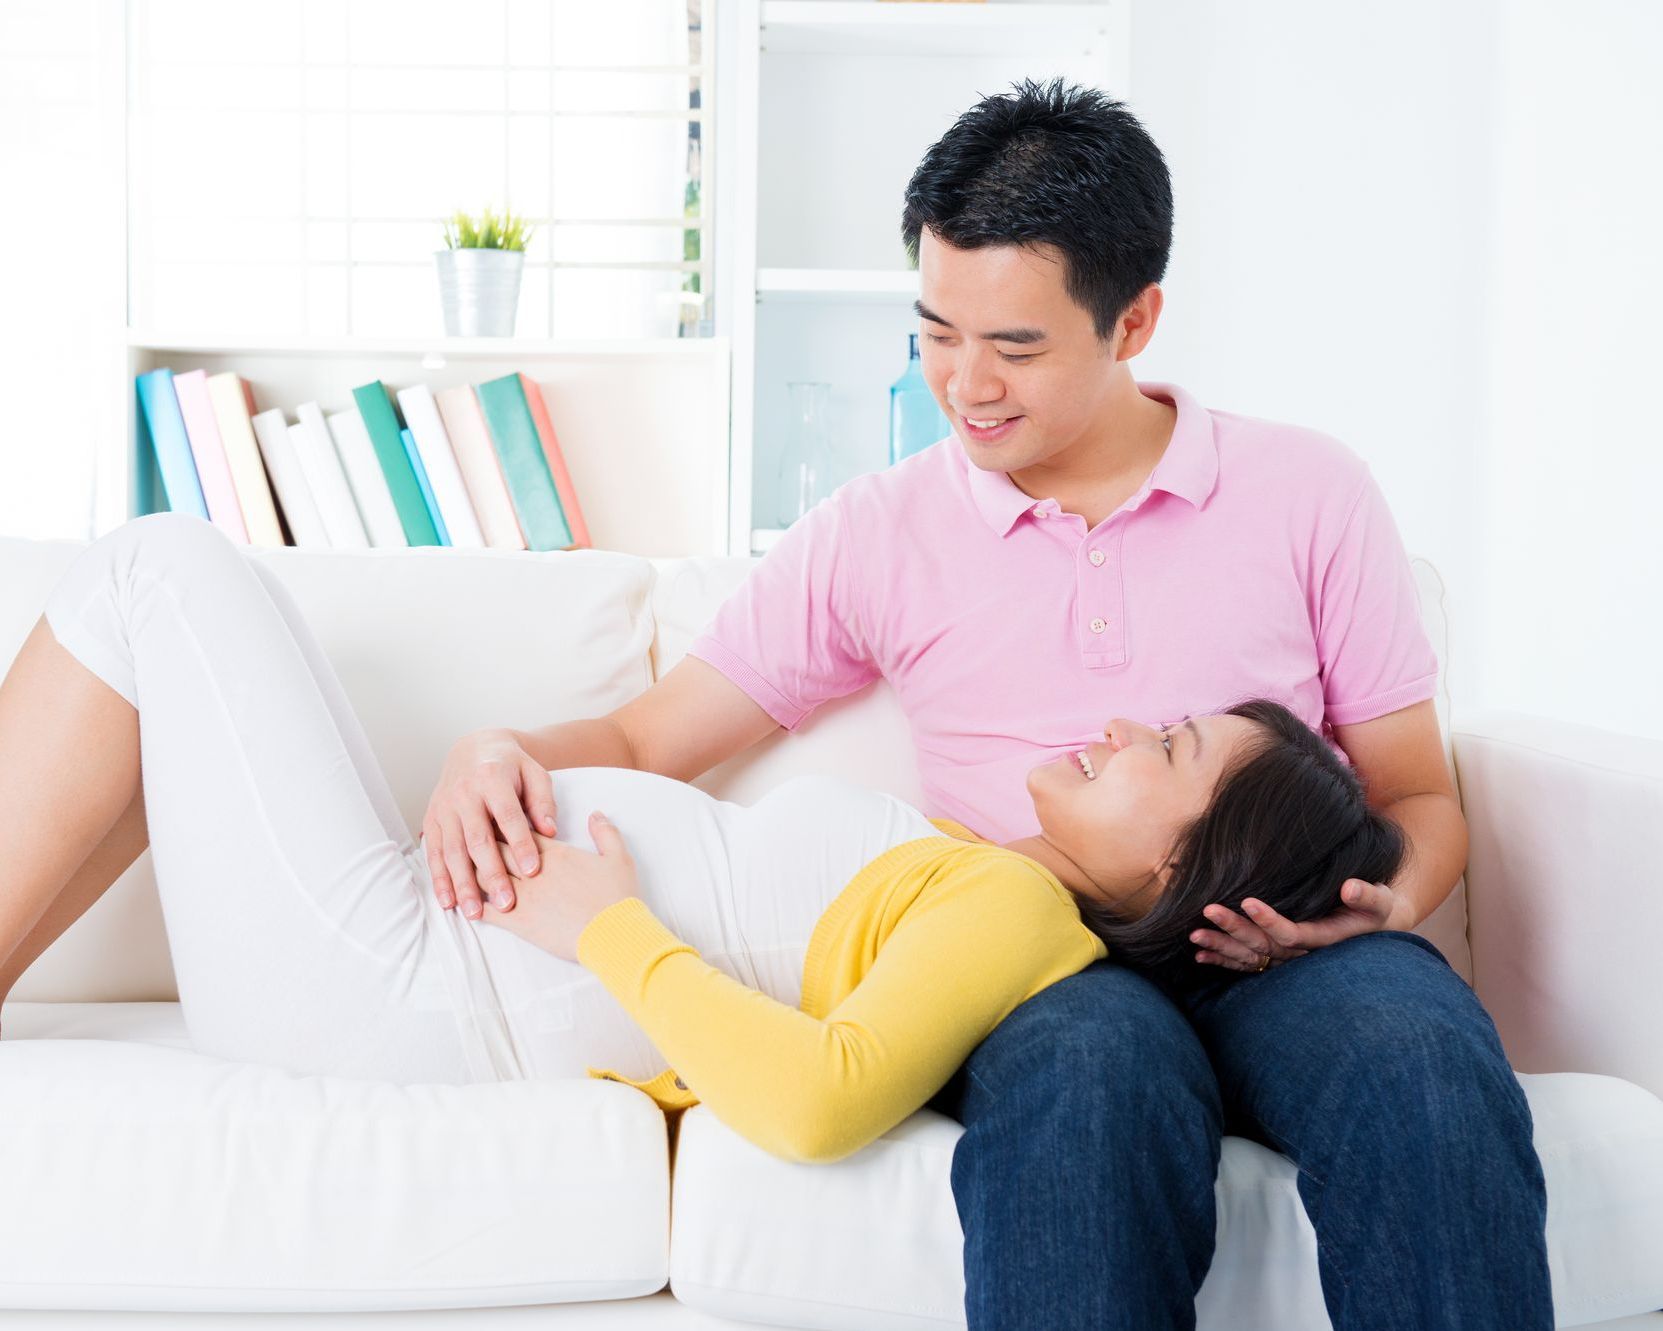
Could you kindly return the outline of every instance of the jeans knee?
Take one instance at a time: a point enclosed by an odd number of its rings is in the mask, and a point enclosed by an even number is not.
[[[1199,1102],[1217,1118],[1221,1115],[1217,1082],[1199,1039],[1183,1014],[1147,980],[1111,963],[1100,963],[1036,994],[1013,1011],[971,1055],[965,1066],[976,1095],[1024,1098],[1100,1124],[1129,1117],[1165,1119],[1187,1103]]]
[[[1324,1026],[1334,1034],[1321,1061],[1338,1094],[1355,1103],[1358,1097],[1394,1106],[1394,1112],[1415,1120],[1417,1134],[1469,1133],[1475,1124],[1493,1125],[1495,1130],[1530,1139],[1531,1121],[1528,1102],[1509,1062],[1493,1022],[1468,985],[1432,950],[1418,976],[1402,990],[1372,989],[1364,985],[1328,997]],[[1373,947],[1376,953],[1417,947],[1418,938],[1380,936]]]

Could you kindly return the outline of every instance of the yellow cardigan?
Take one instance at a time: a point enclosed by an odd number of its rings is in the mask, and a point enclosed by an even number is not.
[[[931,819],[945,834],[896,845],[861,868],[817,921],[805,955],[801,1007],[795,1009],[713,967],[663,925],[638,896],[615,903],[596,915],[577,938],[577,959],[601,980],[672,1065],[655,1078],[637,1081],[606,1069],[588,1068],[589,1076],[630,1083],[650,1095],[676,1123],[681,1111],[703,1100],[721,1121],[774,1155],[797,1162],[832,1162],[854,1153],[928,1103],[981,1041],[1022,1001],[1107,955],[1105,944],[1083,924],[1071,892],[1039,862],[984,839],[950,819]]]

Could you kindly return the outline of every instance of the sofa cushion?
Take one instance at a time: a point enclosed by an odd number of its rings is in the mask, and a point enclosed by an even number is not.
[[[604,551],[537,552],[429,547],[348,551],[247,547],[247,554],[265,562],[289,588],[328,655],[364,725],[412,834],[416,835],[449,747],[468,731],[494,726],[527,729],[605,713],[636,696],[650,684],[652,564],[644,558]],[[35,963],[12,991],[18,999],[81,1001],[172,1000],[177,996],[148,849],[76,925]],[[89,542],[0,539],[0,674],[9,666],[59,577]]]
[[[301,1311],[478,1307],[632,1298],[662,1289],[667,1279],[668,1148],[664,1118],[648,1097],[618,1083],[590,1080],[415,1085],[293,1074],[269,1066],[218,1060],[178,1046],[185,1035],[176,1004],[7,1004],[0,1060],[0,1172],[10,1204],[0,1209],[0,1308]]]
[[[926,1107],[859,1153],[832,1165],[787,1163],[739,1137],[701,1104],[686,1112],[680,1125],[672,1201],[671,1288],[680,1300],[710,1314],[806,1327],[909,1331],[963,1324],[962,1231],[951,1192],[951,1156],[963,1129],[955,1120]],[[1518,1076],[1531,1105],[1549,1196],[1548,1241],[1557,1325],[1569,1326],[1663,1307],[1663,1130],[1663,1101],[1619,1078],[1567,1073]],[[1329,1325],[1318,1277],[1315,1235],[1297,1191],[1297,1169],[1285,1156],[1247,1139],[1225,1137],[1217,1182],[1218,1248],[1197,1299],[1199,1331],[1234,1331],[1242,1327],[1317,1328]]]

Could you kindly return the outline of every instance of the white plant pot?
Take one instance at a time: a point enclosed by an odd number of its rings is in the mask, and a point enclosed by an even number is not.
[[[435,252],[445,333],[449,336],[513,336],[514,332],[524,251],[487,248],[448,248]]]

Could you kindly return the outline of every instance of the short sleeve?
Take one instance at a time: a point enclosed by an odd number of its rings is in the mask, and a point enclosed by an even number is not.
[[[1380,487],[1365,463],[1362,486],[1312,590],[1317,647],[1327,722],[1335,726],[1367,721],[1436,696],[1438,660],[1423,623],[1417,587],[1401,536]]]
[[[857,691],[881,675],[861,618],[860,568],[849,537],[840,490],[818,503],[793,524],[716,612],[709,626],[689,645],[688,652],[720,670],[788,731],[796,728],[813,710],[825,702]]]

